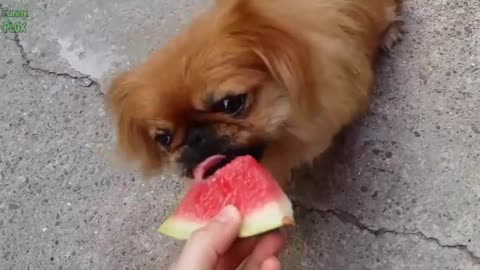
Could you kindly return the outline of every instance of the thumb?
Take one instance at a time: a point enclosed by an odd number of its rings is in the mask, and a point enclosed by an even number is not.
[[[240,229],[242,220],[239,211],[233,206],[227,206],[207,225],[203,228],[193,233],[189,240],[187,242],[185,247],[175,268],[175,270],[189,270],[193,269],[198,270],[213,270],[219,260],[227,251],[236,239]]]

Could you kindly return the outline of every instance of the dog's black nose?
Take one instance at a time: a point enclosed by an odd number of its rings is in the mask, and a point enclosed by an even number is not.
[[[196,125],[189,128],[185,139],[185,147],[182,153],[179,161],[183,164],[186,170],[187,176],[191,176],[193,171],[196,166],[210,156],[223,153],[228,145],[228,141],[224,139],[218,137],[213,127],[204,125],[198,126]]]
[[[189,129],[187,134],[186,141],[186,145],[194,149],[200,149],[206,146],[209,142],[213,140],[215,136],[215,131],[214,133],[213,129],[206,126],[197,126]]]

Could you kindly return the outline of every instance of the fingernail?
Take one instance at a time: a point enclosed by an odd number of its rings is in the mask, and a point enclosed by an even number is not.
[[[239,212],[236,207],[232,205],[228,205],[216,216],[215,220],[216,220],[223,223],[227,223],[238,218],[239,216]]]

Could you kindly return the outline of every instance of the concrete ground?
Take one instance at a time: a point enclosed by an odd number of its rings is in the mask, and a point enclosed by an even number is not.
[[[109,1],[91,0],[3,0],[3,8],[29,10],[26,33],[0,35],[0,269],[166,269],[182,245],[154,232],[172,205],[182,186],[171,180],[144,182],[134,175],[117,169],[106,162],[106,154],[112,142],[112,133],[104,112],[103,99],[104,87],[113,74],[141,61],[181,28],[193,14],[206,6],[206,2],[198,0]],[[335,270],[340,269],[480,269],[480,6],[476,1],[408,0],[405,12],[407,36],[391,55],[383,58],[378,69],[378,84],[369,116],[348,131],[329,162],[318,161],[315,169],[302,171],[297,174],[298,181],[291,194],[297,205],[298,226],[292,230],[289,248],[284,255],[285,269]]]

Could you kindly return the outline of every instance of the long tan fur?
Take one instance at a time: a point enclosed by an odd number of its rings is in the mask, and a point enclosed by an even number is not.
[[[108,104],[117,122],[119,147],[125,157],[142,162],[144,172],[148,174],[176,161],[183,148],[185,135],[191,122],[201,120],[212,124],[217,131],[240,143],[250,144],[260,140],[268,142],[263,162],[279,181],[285,182],[289,177],[290,169],[302,163],[310,161],[325,150],[339,131],[366,110],[373,81],[373,68],[378,51],[384,45],[391,46],[399,9],[397,1],[390,0],[217,0],[216,5],[211,11],[198,18],[183,32],[149,58],[147,62],[115,79],[107,98]],[[205,97],[220,97],[236,91],[249,92],[255,97],[248,114],[243,120],[206,112]],[[160,128],[175,130],[175,138],[172,148],[166,151],[156,146],[151,133]]]

